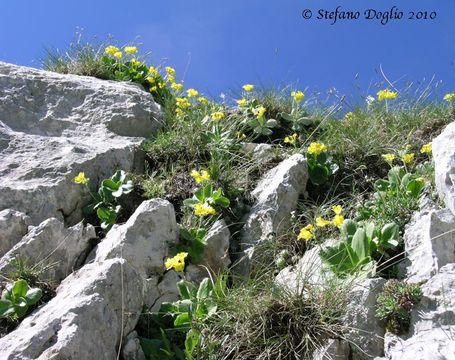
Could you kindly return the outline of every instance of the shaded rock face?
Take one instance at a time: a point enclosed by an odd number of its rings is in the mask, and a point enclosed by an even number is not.
[[[0,159],[0,210],[11,208],[28,214],[34,226],[51,217],[63,220],[71,226],[82,219],[80,210],[85,189],[73,183],[74,176],[82,170],[92,180],[91,184],[94,188],[99,180],[110,176],[118,169],[129,171],[141,168],[137,150],[143,139],[156,131],[162,124],[160,108],[147,93],[135,85],[72,75],[64,75],[12,65],[0,62]]]
[[[69,228],[65,228],[63,223],[55,218],[51,218],[42,222],[39,226],[33,227],[28,234],[0,259],[0,273],[7,274],[14,269],[14,261],[21,260],[26,262],[27,266],[32,266],[38,269],[43,268],[47,269],[39,275],[44,279],[50,279],[52,283],[57,284],[72,272],[84,259],[80,259],[86,252],[90,245],[90,240],[96,237],[95,230],[92,225],[85,226],[81,223]]]

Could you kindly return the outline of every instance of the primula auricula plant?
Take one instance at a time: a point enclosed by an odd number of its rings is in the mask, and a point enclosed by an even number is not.
[[[316,185],[321,185],[327,182],[330,176],[334,174],[338,170],[338,166],[332,162],[332,159],[329,154],[327,148],[324,144],[317,142],[313,142],[308,146],[306,154],[309,173],[309,177],[312,183]]]
[[[7,285],[3,291],[0,300],[0,317],[10,317],[17,319],[25,316],[30,306],[36,304],[40,299],[42,295],[42,290],[38,288],[30,288],[27,282],[23,279],[19,279],[13,283]]]
[[[101,223],[102,229],[108,232],[115,223],[122,207],[116,202],[122,195],[130,193],[134,189],[133,182],[130,180],[126,181],[126,174],[123,170],[119,170],[109,179],[102,180],[99,190],[95,193],[90,191],[88,185],[89,181],[84,172],[80,172],[74,179],[74,182],[86,186],[92,199],[92,202],[84,208],[84,212],[88,215],[95,212]]]
[[[309,117],[300,103],[304,99],[305,95],[302,91],[292,91],[291,94],[292,101],[292,105],[291,112],[289,113],[282,112],[278,114],[278,118],[282,121],[289,124],[292,130],[298,132],[303,132],[307,126],[313,124],[313,119]]]

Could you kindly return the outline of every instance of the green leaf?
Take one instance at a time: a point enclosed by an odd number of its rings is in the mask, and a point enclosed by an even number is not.
[[[179,294],[182,299],[190,299],[195,297],[196,295],[196,290],[195,286],[191,282],[184,280],[180,280],[177,284],[177,289],[178,287]]]
[[[341,233],[344,238],[349,241],[351,240],[357,230],[357,223],[354,221],[349,219],[345,219],[341,227]]]
[[[106,222],[110,222],[109,221],[111,217],[111,210],[107,208],[103,207],[99,207],[96,212],[99,219]]]
[[[116,182],[111,179],[106,179],[102,181],[102,187],[106,188],[109,191],[115,191],[119,189],[121,185],[121,183],[120,182]]]
[[[22,279],[18,279],[14,284],[11,290],[13,297],[14,298],[25,297],[29,288],[27,282],[24,280]]]
[[[409,182],[406,188],[406,192],[412,197],[416,199],[418,199],[425,185],[424,182],[416,180],[413,180]]]
[[[204,278],[200,284],[197,293],[197,298],[198,300],[202,300],[207,299],[210,295],[212,289],[212,285],[211,281],[207,278]]]
[[[25,297],[26,300],[28,305],[33,305],[39,301],[42,296],[42,290],[39,288],[31,288],[33,289],[29,289]]]
[[[186,313],[182,313],[177,316],[174,321],[174,326],[177,327],[187,327],[190,325],[191,321],[191,319],[189,313],[185,312]]]
[[[228,198],[221,196],[223,197],[218,198],[215,203],[220,206],[224,207],[228,207],[230,204],[230,200]]]
[[[393,223],[387,223],[381,230],[381,240],[386,241],[384,242],[389,242],[389,240],[397,240],[399,236],[399,227],[397,224]]]
[[[0,299],[0,317],[4,317],[9,315],[12,313],[14,313],[14,309],[11,301],[4,299]]]
[[[321,185],[328,181],[329,171],[327,167],[319,165],[320,164],[316,164],[312,167],[309,167],[309,176],[312,183],[316,185]]]
[[[351,246],[353,250],[359,259],[360,260],[365,258],[370,255],[369,254],[369,245],[367,237],[364,229],[360,228],[359,228],[354,235],[352,241]]]
[[[374,187],[376,191],[383,192],[387,191],[390,185],[389,181],[383,179],[379,179],[374,183]]]
[[[198,331],[194,329],[191,329],[187,334],[185,340],[185,355],[187,360],[192,360],[194,351],[199,343],[199,339],[200,335]]]
[[[291,122],[293,121],[293,117],[290,114],[282,112],[278,114],[278,117],[285,120],[286,121]]]
[[[371,222],[369,222],[364,225],[366,235],[370,242],[375,236],[375,224]]]

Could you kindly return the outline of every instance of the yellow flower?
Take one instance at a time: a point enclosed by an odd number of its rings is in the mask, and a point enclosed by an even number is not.
[[[301,91],[292,91],[291,93],[291,97],[295,100],[293,101],[299,102],[304,98],[305,94]]]
[[[199,92],[198,94],[198,91],[192,88],[189,89],[185,92],[187,92],[187,96],[190,97],[194,97],[198,96]]]
[[[317,227],[321,227],[321,228],[326,226],[332,223],[331,222],[331,221],[326,220],[321,217],[317,217],[315,223],[315,224]]]
[[[166,85],[166,83],[162,81],[161,80],[158,84],[158,88],[161,89],[163,89]]]
[[[354,114],[353,112],[349,112],[345,114],[344,119],[345,121],[349,122],[354,118]]]
[[[237,104],[240,108],[246,107],[247,105],[247,100],[243,98],[242,99],[236,100]]]
[[[225,116],[225,114],[221,111],[216,111],[218,112],[213,112],[211,115],[211,119],[215,121],[217,121],[222,120]]]
[[[120,49],[117,47],[110,45],[105,48],[105,53],[112,56],[118,52],[120,52]]]
[[[425,144],[421,147],[420,152],[423,154],[431,154],[432,152],[432,144],[431,142],[427,144]]]
[[[79,174],[74,178],[74,182],[78,184],[88,185],[89,178],[86,178],[84,172],[79,172]]]
[[[166,66],[165,69],[167,75],[171,77],[175,77],[176,73],[175,69],[169,66]]]
[[[308,148],[307,149],[307,153],[309,154],[313,154],[318,155],[322,153],[327,151],[327,147],[324,144],[316,142],[312,142]]]
[[[298,135],[295,133],[290,136],[286,136],[284,139],[284,143],[295,144],[295,143],[297,140]]]
[[[390,153],[386,154],[383,154],[382,157],[387,163],[391,164],[395,158],[395,155]]]
[[[209,205],[205,203],[203,204],[198,203],[194,205],[194,214],[197,216],[203,217],[216,214],[216,210],[212,207]]]
[[[246,84],[241,87],[247,92],[251,92],[254,88],[254,85],[250,84]]]
[[[246,138],[246,136],[243,132],[239,131],[237,131],[236,134],[236,136],[238,140],[242,140]]]
[[[124,48],[124,52],[127,54],[136,54],[138,52],[137,47],[133,46],[127,46]]]
[[[155,67],[151,66],[149,68],[149,72],[152,76],[156,77],[160,76],[159,72],[158,71]]]
[[[344,221],[344,219],[343,215],[336,214],[338,215],[335,215],[332,221],[332,224],[338,227],[339,228],[341,227]]]
[[[340,215],[342,211],[342,206],[340,205],[334,205],[333,207],[332,205],[332,210],[336,215]]]
[[[176,106],[181,109],[185,109],[191,106],[187,98],[179,97],[177,97],[176,100]]]
[[[258,118],[257,119],[263,118],[262,117],[265,113],[266,112],[266,108],[263,106],[261,106],[253,110],[254,115]]]
[[[137,66],[141,65],[141,62],[136,59],[137,58],[132,58],[131,61],[130,61],[133,66]]]
[[[191,174],[190,174],[195,180],[198,184],[203,182],[206,181],[210,180],[210,174],[205,170],[201,170],[203,171],[199,172],[196,170],[192,170]]]
[[[303,240],[307,241],[311,239],[313,237],[314,233],[314,226],[310,224],[308,224],[308,225],[301,229],[297,238],[299,240]]]
[[[405,154],[401,157],[401,161],[402,160],[404,164],[411,164],[414,160],[415,154],[413,153],[408,153],[410,154]]]
[[[166,79],[167,82],[173,84],[171,83],[175,83],[175,77],[168,75],[167,74]]]
[[[153,86],[150,88],[150,92],[158,91],[157,90],[157,86],[155,86],[157,85]]]
[[[443,98],[445,101],[449,102],[453,100],[454,98],[455,100],[455,93],[450,93],[446,94]]]
[[[185,252],[180,252],[172,258],[167,259],[165,263],[165,268],[168,270],[173,268],[174,270],[178,272],[182,272],[184,270],[185,264],[185,260],[189,253]]]
[[[183,84],[173,82],[170,86],[173,91],[176,92],[177,92],[183,89]]]
[[[123,55],[121,51],[119,51],[115,53],[114,52],[113,56],[118,59],[122,58]]]
[[[208,105],[208,101],[207,98],[203,97],[199,97],[197,100],[200,104],[205,106]]]
[[[404,147],[405,150],[410,150],[412,147],[412,145],[408,144],[407,143]]]
[[[176,112],[177,117],[183,117],[184,113],[184,111],[182,109],[178,108],[177,108],[175,112]]]
[[[392,91],[388,89],[384,89],[386,90],[381,90],[377,92],[378,101],[391,100],[397,98],[398,94],[397,92]]]
[[[149,77],[146,77],[146,80],[150,83],[152,84],[155,83],[155,78],[151,76],[147,76]]]

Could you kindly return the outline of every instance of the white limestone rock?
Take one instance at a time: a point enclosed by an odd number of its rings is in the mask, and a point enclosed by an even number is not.
[[[455,122],[451,122],[438,137],[434,139],[432,143],[434,163],[435,165],[435,179],[436,185],[439,195],[444,201],[446,205],[455,216]]]
[[[7,209],[0,211],[0,257],[10,250],[15,244],[17,244],[28,231],[28,227],[30,224],[30,218],[23,213],[10,209]]]
[[[368,359],[383,356],[384,352],[384,341],[383,337],[385,332],[383,327],[375,316],[377,295],[381,292],[386,280],[381,278],[367,279],[362,282],[353,288],[349,295],[350,301],[347,307],[344,323],[347,329],[345,335],[345,339],[351,343],[351,351],[352,359]]]
[[[245,224],[240,235],[240,244],[241,250],[247,254],[238,265],[240,272],[246,272],[253,254],[254,247],[256,244],[265,240],[270,236],[279,235],[288,230],[290,223],[290,213],[296,209],[299,196],[304,193],[308,177],[307,160],[302,154],[296,154],[283,161],[265,174],[251,194],[255,201],[249,213],[245,218]]]
[[[111,258],[120,257],[125,259],[141,274],[145,277],[151,276],[156,273],[162,273],[164,269],[163,266],[165,258],[168,254],[168,248],[177,242],[179,237],[179,230],[177,225],[173,206],[168,201],[160,199],[152,199],[142,203],[128,220],[125,224],[114,226],[108,233],[106,237],[98,246],[96,250],[95,262],[101,262]]]
[[[89,224],[85,227],[82,222],[70,228],[66,228],[62,222],[54,218],[42,222],[40,225],[31,228],[29,233],[0,259],[0,272],[6,274],[14,269],[14,261],[19,260],[25,261],[28,267],[47,268],[40,276],[45,279],[57,284],[72,272],[79,265],[81,261],[80,257],[84,255],[89,248],[91,239],[96,238],[95,230],[93,226]]]
[[[140,275],[125,261],[121,259],[111,259],[99,264],[88,264],[64,280],[57,290],[57,296],[48,303],[23,320],[17,329],[0,339],[0,358],[5,360],[30,359],[66,359],[109,360],[116,359],[122,335],[130,333],[136,326],[142,306],[143,283]]]
[[[72,226],[82,219],[81,209],[84,204],[83,195],[87,195],[84,187],[73,183],[73,177],[83,170],[91,180],[90,185],[94,191],[100,180],[109,177],[118,169],[128,171],[141,169],[140,154],[137,149],[144,139],[162,126],[162,116],[160,108],[149,94],[133,84],[101,80],[90,77],[59,74],[0,62],[0,159],[0,210],[11,208],[26,213],[34,225],[54,216]]]
[[[455,263],[455,216],[447,209],[442,210],[425,210],[415,213],[411,222],[406,228],[404,238],[406,257],[404,264],[406,267],[406,281],[415,283],[425,281],[437,273],[440,268],[449,263]]]

